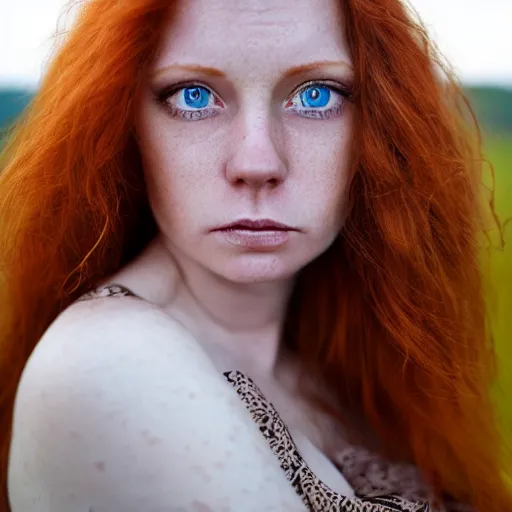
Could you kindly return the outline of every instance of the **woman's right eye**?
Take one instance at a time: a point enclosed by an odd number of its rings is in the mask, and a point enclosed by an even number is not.
[[[210,90],[203,86],[197,85],[191,85],[178,88],[173,91],[160,100],[168,109],[173,117],[178,117],[187,120],[194,121],[199,120],[216,115],[223,105]]]

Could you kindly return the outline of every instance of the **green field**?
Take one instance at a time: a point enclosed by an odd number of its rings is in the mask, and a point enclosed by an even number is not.
[[[505,228],[505,250],[493,250],[491,254],[491,285],[494,290],[494,296],[491,300],[492,320],[496,347],[499,358],[500,368],[500,381],[497,390],[497,396],[506,426],[512,430],[512,288],[512,220]],[[496,181],[496,209],[503,223],[505,223],[507,218],[512,218],[512,135],[500,137],[496,136],[488,138],[485,142],[486,156],[494,166]],[[493,237],[493,241],[497,241],[497,237]]]

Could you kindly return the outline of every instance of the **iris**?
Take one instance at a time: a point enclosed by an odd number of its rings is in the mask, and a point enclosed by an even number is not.
[[[324,86],[316,86],[314,87],[310,87],[303,91],[300,96],[301,100],[302,106],[309,108],[318,107],[325,107],[329,102],[331,93],[329,88]]]
[[[184,88],[184,100],[187,106],[198,109],[203,108],[207,106],[209,102],[209,96],[210,94],[208,90],[202,87],[196,87],[188,87]]]

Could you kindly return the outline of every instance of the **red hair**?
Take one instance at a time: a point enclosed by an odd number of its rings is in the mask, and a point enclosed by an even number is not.
[[[505,452],[490,396],[495,364],[483,295],[483,283],[479,262],[481,156],[479,140],[466,131],[467,111],[459,85],[440,60],[423,27],[399,0],[342,0],[346,34],[352,53],[356,77],[354,97],[356,120],[352,158],[353,175],[346,226],[333,246],[301,272],[289,309],[285,338],[307,369],[322,377],[340,404],[364,415],[377,433],[389,457],[406,457],[421,469],[438,492],[471,502],[478,511],[493,512],[512,510],[512,497],[502,479]],[[26,361],[42,333],[63,309],[138,254],[156,233],[145,190],[140,157],[133,133],[135,97],[148,63],[152,60],[169,14],[170,0],[89,0],[81,10],[76,23],[49,68],[37,94],[9,138],[2,154],[0,181],[0,385],[1,505],[7,512],[6,473],[15,391]]]

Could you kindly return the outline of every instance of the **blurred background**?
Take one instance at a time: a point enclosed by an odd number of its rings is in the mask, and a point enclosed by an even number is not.
[[[496,180],[496,209],[503,223],[512,216],[512,0],[435,0],[409,0],[420,15],[442,53],[451,64],[461,80],[483,128],[485,154],[494,167]],[[4,131],[29,102],[37,87],[53,47],[58,41],[54,34],[73,23],[74,10],[65,10],[66,0],[0,0],[0,128]],[[497,248],[491,251],[491,279],[495,294],[489,294],[496,345],[501,364],[500,381],[495,388],[504,422],[512,427],[512,311],[512,221],[505,235],[506,246],[504,250]],[[499,240],[493,236],[494,243],[499,246]]]

